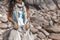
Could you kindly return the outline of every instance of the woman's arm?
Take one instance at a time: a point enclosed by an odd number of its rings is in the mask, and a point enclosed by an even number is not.
[[[28,22],[27,22],[25,27],[27,31],[29,28],[29,26],[30,16],[28,12],[29,10],[30,9],[26,7],[27,18]]]
[[[18,26],[16,22],[14,22],[13,18],[12,20],[12,15],[10,14],[8,14],[8,20],[14,24],[14,29],[16,29],[17,31],[18,27]]]

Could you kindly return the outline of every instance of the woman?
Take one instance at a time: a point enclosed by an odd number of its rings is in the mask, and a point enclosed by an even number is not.
[[[14,26],[12,27],[14,28],[11,32],[9,38],[9,40],[23,40],[21,39],[23,34],[22,35],[22,31],[25,25],[25,29],[28,30],[29,26],[28,20],[30,19],[28,13],[28,7],[25,6],[24,2],[21,1],[23,0],[11,0],[10,3],[9,8],[9,12],[8,17],[9,21],[11,21],[12,22]]]
[[[23,0],[11,0],[10,3],[11,1],[9,8],[9,12],[8,17],[9,21],[11,21],[14,25],[14,27],[17,31],[18,27],[17,22],[13,20],[13,16],[12,18],[13,14],[13,12],[15,7],[14,7],[18,2],[20,4],[21,3],[24,5],[20,5],[23,6],[24,6],[26,16],[25,14],[25,17],[28,21],[30,19],[28,13],[28,7],[25,6],[24,3],[22,3],[22,1]],[[20,9],[19,7],[17,10],[15,9],[16,12],[19,8]],[[28,29],[28,28],[29,27],[25,28]],[[12,2],[12,1],[13,1],[13,5]],[[17,27],[16,28],[16,26],[17,26]]]

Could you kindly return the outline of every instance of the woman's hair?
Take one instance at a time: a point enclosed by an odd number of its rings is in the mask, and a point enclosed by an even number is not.
[[[16,2],[16,0],[10,0],[9,3],[9,12],[8,16],[11,17],[12,17],[13,11],[13,7],[15,6]],[[28,8],[29,10],[29,8],[26,2],[23,1],[25,0],[21,0],[25,3],[26,8]]]
[[[10,0],[9,3],[9,12],[8,16],[11,17],[12,17],[13,7],[15,6],[16,0]]]

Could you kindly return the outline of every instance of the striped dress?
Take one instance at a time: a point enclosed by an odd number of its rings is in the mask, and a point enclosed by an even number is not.
[[[19,22],[18,23],[19,28],[23,27],[26,23],[27,22],[27,18],[26,7],[25,8],[23,1],[22,4],[20,4],[16,3],[16,4],[13,11],[13,19],[15,22]],[[19,7],[20,7],[20,8],[19,9]]]

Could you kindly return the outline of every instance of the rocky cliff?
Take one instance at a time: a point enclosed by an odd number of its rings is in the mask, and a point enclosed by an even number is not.
[[[32,32],[33,32],[35,40],[60,40],[60,0],[26,0],[24,2],[27,3],[29,5],[29,12],[31,17],[31,24],[32,24],[31,26],[34,26],[31,29]],[[4,34],[4,32],[6,32],[6,30],[9,30],[10,27],[11,27],[11,22],[8,21],[8,19],[7,19],[7,14],[8,14],[8,5],[9,5],[9,3],[7,3],[8,0],[0,0],[0,40],[2,40],[3,39],[3,34]],[[37,10],[39,8],[39,10]],[[7,4],[6,3],[7,3]],[[6,5],[5,4],[6,4]],[[32,6],[33,5],[33,6]]]

